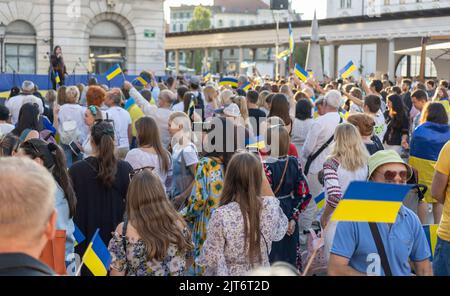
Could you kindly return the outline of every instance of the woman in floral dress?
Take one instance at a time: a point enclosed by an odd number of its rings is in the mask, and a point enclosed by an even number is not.
[[[194,245],[194,259],[199,256],[206,237],[208,223],[214,210],[219,206],[220,196],[222,192],[225,172],[229,161],[236,150],[245,148],[245,139],[239,139],[238,135],[243,133],[238,132],[239,128],[230,121],[224,118],[217,117],[212,119],[210,127],[207,132],[204,143],[206,151],[211,151],[201,158],[198,164],[194,184],[191,195],[188,199],[187,206],[182,212],[186,219],[192,233],[192,238]],[[202,275],[205,270],[194,262],[193,268],[189,274],[192,275]],[[219,135],[223,135],[218,144],[213,137]],[[226,131],[234,131],[234,137],[227,136]],[[232,145],[226,145],[230,138],[233,142]],[[227,124],[232,125],[231,129],[226,127]],[[246,137],[249,135],[245,132]]]
[[[139,169],[129,176],[132,178],[128,192],[126,217],[125,221],[118,226],[109,243],[109,251],[112,257],[110,275],[115,276],[184,276],[192,262],[192,252],[193,246],[188,228],[182,217],[172,206],[166,196],[164,188],[160,178],[149,169]]]
[[[246,152],[236,154],[232,159],[228,167],[219,208],[215,211],[209,223],[206,240],[197,263],[205,268],[205,275],[226,276],[243,276],[253,269],[260,266],[269,267],[269,254],[271,250],[272,241],[277,241],[283,238],[287,229],[288,221],[279,205],[279,201],[272,196],[266,196],[263,187],[269,188],[271,193],[270,186],[265,178],[261,162],[257,157],[250,153]]]

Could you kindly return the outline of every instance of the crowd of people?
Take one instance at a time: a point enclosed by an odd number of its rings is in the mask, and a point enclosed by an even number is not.
[[[87,85],[61,86],[42,95],[32,81],[24,81],[20,89],[12,88],[10,97],[0,110],[0,275],[49,275],[55,272],[40,261],[46,244],[55,240],[55,230],[64,230],[65,274],[77,275],[78,268],[72,269],[77,254],[82,258],[97,228],[111,255],[110,276],[218,275],[223,276],[239,276],[263,273],[262,269],[281,262],[288,265],[293,274],[307,273],[311,232],[316,232],[325,244],[320,250],[324,271],[318,275],[450,275],[450,169],[449,82],[430,80],[425,83],[409,79],[391,81],[386,74],[380,79],[338,79],[321,82],[311,79],[302,82],[295,75],[277,80],[239,75],[237,88],[198,78],[167,77],[159,83],[151,72],[143,71],[140,76],[150,77],[150,83],[139,86],[126,80],[121,88],[109,88],[92,78]],[[395,223],[335,222],[331,218],[352,181],[415,185],[400,209]],[[370,256],[380,252],[372,235],[375,231],[384,243],[384,259],[380,266],[372,268]],[[436,250],[431,250],[422,225],[438,224]],[[325,206],[319,209],[314,199],[325,193]],[[79,243],[75,236],[76,228],[87,238]],[[80,275],[91,275],[84,265],[80,271]],[[250,82],[251,90],[242,90]]]

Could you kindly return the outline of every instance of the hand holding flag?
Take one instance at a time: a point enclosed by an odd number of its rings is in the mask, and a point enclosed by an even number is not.
[[[78,275],[84,262],[87,268],[91,271],[94,276],[106,276],[110,266],[112,258],[106,246],[102,240],[99,234],[99,229],[97,229],[90,243],[83,256],[81,264],[77,273]]]

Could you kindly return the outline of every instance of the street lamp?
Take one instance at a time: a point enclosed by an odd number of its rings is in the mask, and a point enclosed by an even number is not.
[[[4,57],[3,50],[4,46],[4,42],[6,33],[6,26],[2,21],[0,24],[0,73],[3,73],[4,71],[4,66],[3,68],[4,60],[3,62]]]

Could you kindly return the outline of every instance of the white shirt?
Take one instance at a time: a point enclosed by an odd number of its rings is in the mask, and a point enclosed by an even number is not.
[[[78,129],[80,133],[80,140],[81,144],[86,138],[88,133],[88,128],[85,123],[84,118],[85,108],[77,104],[65,104],[60,107],[60,110],[58,116],[59,124],[62,128],[62,124],[67,121],[75,121]]]
[[[130,145],[128,135],[128,129],[132,122],[129,112],[122,108],[117,106],[114,106],[109,108],[106,112],[108,113],[108,117],[114,122],[115,138],[116,144],[118,148],[129,148]]]
[[[304,168],[308,157],[318,151],[334,134],[336,128],[339,123],[341,118],[338,112],[331,112],[324,115],[318,118],[312,123],[301,152],[300,159],[303,168]],[[323,164],[330,152],[330,144],[310,165],[309,173],[316,174],[323,168]]]
[[[6,135],[7,134],[11,132],[15,127],[14,125],[7,123],[0,123],[0,136]]]
[[[295,118],[293,124],[291,136],[291,140],[292,144],[294,144],[298,152],[301,152],[303,146],[305,141],[306,141],[307,136],[312,124],[314,123],[314,119],[298,120],[300,119]]]
[[[382,141],[383,141],[385,133],[386,133],[387,129],[386,121],[384,116],[381,110],[379,110],[377,114],[374,117],[375,125],[374,130],[374,134]]]
[[[134,87],[130,91],[130,96],[134,98],[137,104],[141,109],[145,115],[154,118],[158,126],[160,133],[162,143],[164,148],[168,148],[170,141],[170,136],[168,128],[168,123],[170,115],[173,113],[171,110],[164,108],[159,108],[151,104],[146,100],[143,97]]]
[[[172,107],[172,111],[175,112],[184,112],[184,102],[180,102],[176,104]]]
[[[5,103],[5,105],[9,110],[11,114],[11,123],[14,125],[18,122],[19,114],[21,108],[24,103],[26,103],[30,102],[35,103],[39,106],[39,110],[40,114],[44,114],[44,109],[43,105],[42,100],[33,95],[19,95],[8,99]]]

